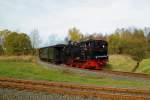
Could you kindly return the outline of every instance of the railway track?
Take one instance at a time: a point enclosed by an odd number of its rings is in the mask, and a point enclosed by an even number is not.
[[[83,70],[83,71],[87,71],[87,74],[89,72],[99,74],[103,76],[103,75],[106,76],[110,76],[119,77],[117,76],[122,77],[132,78],[130,79],[134,78],[141,79],[145,79],[150,81],[150,74],[137,73],[127,72],[115,71],[103,69],[104,70],[94,70],[84,69],[73,67],[68,66],[64,65],[56,65],[51,63],[45,62],[42,61],[38,59],[37,62],[40,64],[48,66],[49,68],[53,68],[51,67],[58,69],[56,68],[61,69],[66,69],[78,71]]]
[[[103,87],[91,85],[76,84],[74,83],[56,82],[41,81],[25,80],[10,78],[6,78],[0,77],[0,88],[4,88],[17,89],[22,90],[35,91],[51,93],[59,94],[70,95],[86,96],[90,96],[113,99],[114,100],[150,100],[150,90],[146,89],[138,89],[120,88]]]
[[[132,77],[145,78],[150,79],[150,74],[144,74],[140,73],[126,72],[116,71],[106,70],[102,70],[101,72],[109,74],[117,75],[124,76]],[[100,72],[95,70],[94,70],[96,72]]]

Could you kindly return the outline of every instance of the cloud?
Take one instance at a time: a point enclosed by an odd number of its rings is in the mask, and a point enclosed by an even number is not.
[[[146,26],[150,26],[149,17],[150,19],[149,9],[150,11],[150,5],[149,7],[150,1],[148,0],[95,0],[0,0],[0,15],[1,13],[0,20],[0,28],[7,28],[12,30],[16,30],[18,29],[21,31],[25,32],[30,33],[32,29],[36,28],[38,29],[43,40],[47,40],[44,38],[47,38],[50,34],[54,34],[55,32],[61,39],[61,37],[65,37],[67,34],[68,29],[75,26],[76,27],[80,29],[82,33],[92,33],[97,32],[110,33],[116,29],[116,28],[127,27],[133,26],[141,28]]]

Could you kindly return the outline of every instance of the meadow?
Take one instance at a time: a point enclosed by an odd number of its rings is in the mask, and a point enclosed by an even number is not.
[[[120,71],[131,72],[133,68],[136,64],[136,62],[132,59],[130,59],[132,58],[126,55],[110,55],[109,59],[109,63],[108,66],[105,66],[111,69],[112,70],[116,71]],[[150,74],[150,58],[146,59],[142,60],[142,61],[139,66],[139,67],[136,71],[136,73],[141,73]]]
[[[3,77],[10,77],[22,79],[39,80],[43,80],[61,82],[72,82],[86,84],[94,84],[104,86],[124,87],[141,87],[150,86],[150,82],[143,81],[143,82],[136,80],[138,81],[133,80],[123,79],[118,78],[114,79],[108,76],[102,77],[90,75],[82,75],[74,73],[68,70],[61,70],[49,69],[46,67],[42,65],[37,64],[33,57],[27,57],[20,59],[17,57],[12,57],[8,59],[7,60],[4,56],[5,59],[0,58],[0,76]],[[150,60],[144,60],[143,63],[145,64],[140,65],[141,70],[138,71],[141,72],[148,72],[150,71],[145,71],[147,65],[144,63],[149,64]],[[119,68],[120,65],[117,67],[112,67],[117,65],[111,65],[111,66],[114,70],[115,68],[121,70],[121,68]],[[129,69],[124,66],[123,70],[124,69]]]

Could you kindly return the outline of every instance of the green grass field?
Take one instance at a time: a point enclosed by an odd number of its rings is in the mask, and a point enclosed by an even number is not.
[[[113,70],[118,71],[123,71],[128,72],[132,71],[133,67],[137,64],[136,63],[132,58],[131,60],[131,57],[124,55],[110,55],[109,60],[109,65],[107,66],[105,66]],[[150,57],[149,59],[145,59],[140,63],[139,67],[136,72],[141,73],[150,74]]]
[[[145,59],[141,62],[139,67],[136,72],[141,73],[143,73],[150,74],[150,57],[149,59]]]
[[[17,61],[6,61],[2,60],[4,61],[0,61],[0,76],[5,77],[10,77],[24,79],[41,80],[55,81],[68,82],[73,82],[89,84],[94,84],[104,86],[124,87],[141,87],[150,86],[150,82],[142,82],[129,80],[117,79],[113,79],[110,77],[99,77],[95,76],[74,74],[75,73],[70,72],[67,70],[65,71],[64,69],[63,71],[52,69],[48,69],[44,67],[33,62]]]
[[[137,63],[128,56],[122,55],[110,55],[109,58],[109,66],[112,70],[119,71],[125,71],[129,72],[133,69],[136,64]]]

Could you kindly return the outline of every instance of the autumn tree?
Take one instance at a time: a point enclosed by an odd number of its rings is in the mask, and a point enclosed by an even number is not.
[[[130,55],[137,63],[133,70],[132,70],[133,72],[136,71],[136,70],[139,66],[140,62],[146,57],[146,50],[148,46],[146,44],[146,38],[144,34],[143,30],[139,29],[134,29],[134,31],[133,32],[128,29],[117,29],[114,33],[109,36],[108,37],[109,49],[109,53],[118,54],[123,54]]]
[[[118,33],[116,33],[111,35],[110,35],[108,39],[109,47],[108,46],[109,50],[109,53],[113,54],[117,54],[120,53],[119,49],[121,44],[120,43],[120,38]]]
[[[150,59],[150,32],[149,32],[146,37],[146,42],[147,40],[146,44],[147,42],[147,57],[149,57]]]
[[[83,40],[87,40],[91,39],[96,40],[106,40],[106,37],[101,33],[95,33],[91,34],[87,34],[83,36]]]
[[[0,45],[0,55],[3,55],[4,53],[4,48],[3,50],[2,45]]]
[[[146,38],[148,43],[150,43],[150,32],[149,32]]]
[[[20,41],[17,41],[17,33],[15,32],[13,32],[9,34],[5,39],[4,46],[6,49],[5,53],[8,55],[12,55],[18,52],[17,48],[18,46],[18,42]]]
[[[145,58],[146,44],[146,39],[144,35],[144,32],[143,31],[139,29],[135,29],[133,33],[129,35],[128,34],[128,39],[124,40],[126,39],[123,40],[127,42],[127,43],[124,49],[124,51],[125,49],[124,54],[127,54],[131,56],[137,63],[135,67],[133,68],[132,72],[136,71],[136,70],[139,66],[140,62]]]
[[[27,34],[23,33],[22,33],[18,35],[18,39],[19,43],[18,46],[20,49],[20,53],[22,54],[26,54],[24,55],[31,53],[31,49],[32,47],[30,38]]]
[[[8,35],[7,36],[5,39],[4,46],[6,50],[7,51],[5,51],[7,55],[20,55],[29,54],[31,49],[31,42],[29,37],[24,33],[18,34],[17,32],[13,32]]]
[[[0,33],[0,55],[4,54],[3,53],[3,46],[2,48],[3,42],[1,34],[1,31]]]
[[[75,42],[76,41],[80,41],[81,40],[83,36],[80,31],[80,30],[74,27],[74,28],[69,29],[68,36],[70,40]]]

